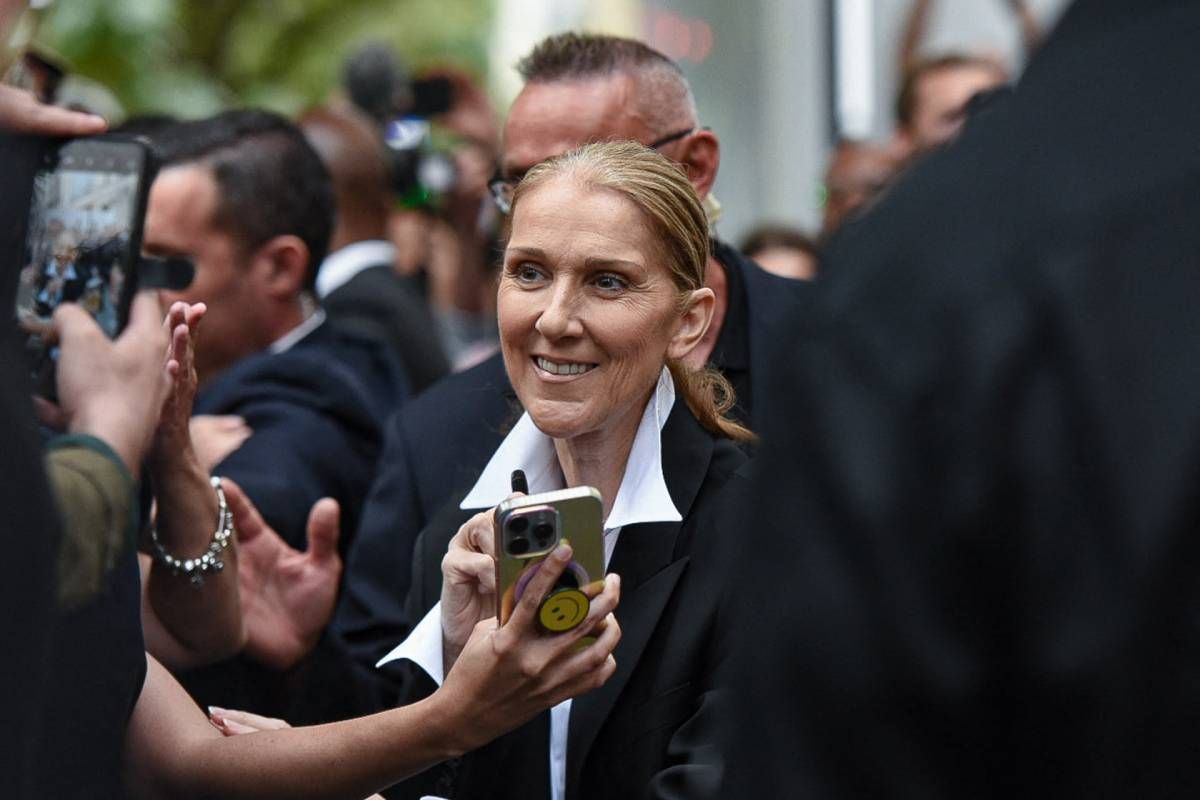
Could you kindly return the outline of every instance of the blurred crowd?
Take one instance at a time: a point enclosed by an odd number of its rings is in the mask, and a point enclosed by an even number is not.
[[[449,68],[408,77],[385,46],[369,45],[348,60],[340,91],[295,118],[243,107],[198,120],[161,114],[114,121],[54,104],[53,83],[23,56],[24,89],[0,85],[0,139],[8,185],[0,204],[1,301],[25,309],[3,338],[4,490],[11,534],[0,581],[9,614],[3,796],[14,797],[684,798],[814,796],[1186,795],[1200,780],[1189,751],[1197,732],[1191,547],[1200,402],[1191,307],[1200,248],[1191,215],[1200,184],[1195,103],[1197,8],[1182,0],[1076,0],[1053,32],[1042,32],[1023,0],[1006,0],[1032,63],[1022,78],[987,54],[924,52],[931,0],[913,2],[901,45],[894,134],[887,142],[834,141],[825,173],[820,231],[763,223],[735,245],[721,238],[714,195],[723,141],[696,113],[696,94],[675,61],[638,40],[573,31],[543,38],[517,64],[524,86],[509,108],[496,110],[473,77]],[[90,252],[57,222],[28,221],[34,176],[48,141],[101,134],[137,139],[152,157],[132,263],[121,263],[119,227],[105,216],[106,251]],[[583,539],[556,541],[514,587],[504,585],[498,509],[517,497],[589,486],[601,512],[602,574],[587,574]],[[27,360],[28,337],[53,344],[54,373],[34,390]],[[583,601],[576,626],[556,630],[545,609],[565,589]],[[0,4],[0,32],[24,9]]]

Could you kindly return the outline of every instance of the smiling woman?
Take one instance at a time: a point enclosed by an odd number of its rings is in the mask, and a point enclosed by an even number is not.
[[[533,167],[516,188],[497,304],[503,362],[524,412],[460,505],[461,517],[439,512],[422,538],[450,543],[442,565],[440,603],[416,601],[432,609],[386,661],[408,657],[438,682],[482,617],[495,613],[494,506],[509,495],[509,476],[521,469],[534,493],[584,485],[598,490],[603,502],[606,569],[620,575],[623,599],[614,616],[626,635],[617,646],[613,690],[592,693],[552,709],[548,723],[529,724],[450,769],[455,796],[515,798],[548,794],[550,799],[643,796],[657,783],[712,785],[715,766],[707,761],[715,666],[722,657],[711,631],[721,602],[703,571],[715,567],[707,544],[728,531],[720,521],[737,506],[728,490],[745,458],[734,442],[753,438],[748,430],[725,417],[734,393],[719,374],[684,366],[713,319],[714,294],[703,282],[709,247],[707,219],[694,190],[679,166],[634,141],[587,145]],[[497,787],[495,775],[516,776]],[[546,773],[547,728],[550,769]]]
[[[519,398],[539,429],[554,438],[576,440],[589,434],[614,442],[630,442],[662,367],[667,366],[693,414],[710,432],[739,441],[753,439],[751,432],[724,416],[735,400],[727,381],[715,370],[690,370],[681,363],[707,330],[713,311],[713,293],[703,286],[708,253],[708,222],[697,196],[678,165],[631,141],[588,145],[541,164],[530,171],[515,191],[498,308],[505,365]]]

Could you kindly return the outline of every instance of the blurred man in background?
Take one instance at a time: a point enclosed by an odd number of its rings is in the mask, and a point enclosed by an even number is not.
[[[330,252],[318,269],[315,289],[327,314],[336,325],[384,340],[402,360],[413,391],[418,393],[448,373],[449,366],[426,301],[414,279],[398,274],[395,246],[387,240],[388,217],[394,202],[391,175],[386,149],[374,127],[352,108],[316,109],[304,115],[298,124],[330,173],[337,207],[336,222],[330,241]]]

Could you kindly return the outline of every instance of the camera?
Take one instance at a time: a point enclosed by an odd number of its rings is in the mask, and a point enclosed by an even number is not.
[[[419,208],[437,205],[438,199],[453,189],[458,179],[452,155],[433,144],[429,118],[453,109],[456,97],[453,84],[447,78],[412,79],[386,44],[374,43],[365,46],[345,62],[344,84],[353,103],[375,121],[390,155],[394,190],[402,205]]]

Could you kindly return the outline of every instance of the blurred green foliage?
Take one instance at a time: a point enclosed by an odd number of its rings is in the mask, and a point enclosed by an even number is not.
[[[290,114],[324,100],[339,83],[343,59],[367,40],[391,43],[409,69],[448,64],[460,67],[477,77],[485,72],[491,17],[491,0],[57,0],[42,14],[35,41],[66,60],[71,71],[99,82],[112,90],[128,114],[165,112],[184,117],[200,117],[234,104],[254,104]]]

